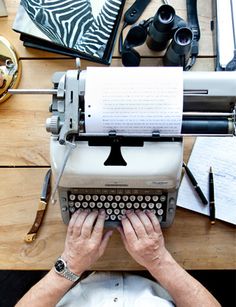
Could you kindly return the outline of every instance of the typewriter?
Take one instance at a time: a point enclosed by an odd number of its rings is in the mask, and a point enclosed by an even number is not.
[[[123,104],[117,97],[125,86],[130,86],[125,80],[121,86],[118,81],[120,67],[115,68],[114,87],[111,82],[105,91],[112,95],[109,101],[105,96],[105,106],[108,102],[110,110],[107,115],[107,108],[100,118],[96,118],[102,104],[101,99],[101,87],[111,79],[105,72],[111,67],[97,67],[90,71],[77,69],[64,72],[58,72],[53,75],[54,88],[50,90],[30,91],[37,93],[52,95],[52,103],[50,109],[52,116],[46,122],[46,130],[51,133],[50,150],[51,166],[55,181],[53,197],[56,191],[60,205],[62,218],[67,225],[72,215],[77,209],[106,210],[106,220],[105,225],[112,226],[119,224],[122,217],[127,210],[150,210],[156,214],[162,227],[170,227],[175,217],[177,195],[181,177],[183,158],[183,137],[192,136],[231,136],[235,134],[236,72],[182,72],[182,86],[181,95],[182,105],[176,110],[164,105],[158,117],[162,119],[167,117],[171,130],[177,114],[180,118],[177,130],[165,132],[161,127],[162,121],[156,126],[150,126],[150,117],[144,118],[142,109],[138,122],[143,121],[141,126],[149,129],[130,131],[130,122],[127,118],[127,104]],[[145,97],[150,94],[150,80],[142,84],[138,97],[142,91],[141,99],[145,100],[145,104],[150,105]],[[138,67],[133,70],[129,68],[121,68],[124,74],[134,73],[132,79],[143,74],[143,68]],[[130,89],[127,96],[132,102],[137,100],[137,92]],[[153,93],[155,100],[161,100],[159,94]],[[153,72],[159,74],[158,68],[153,68]],[[158,85],[151,88],[155,92]],[[107,116],[112,117],[107,124]],[[105,123],[105,129],[99,127]],[[156,118],[152,111],[150,116]],[[171,111],[174,118],[169,117]],[[91,79],[91,74],[97,76]],[[124,107],[126,112],[121,113]],[[91,95],[87,95],[88,90]]]

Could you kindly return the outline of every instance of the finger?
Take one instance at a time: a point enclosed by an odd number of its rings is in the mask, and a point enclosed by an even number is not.
[[[99,252],[99,256],[102,256],[105,251],[106,248],[108,244],[109,240],[113,233],[112,229],[111,231],[109,231],[105,233],[101,243],[100,245]]]
[[[72,235],[73,231],[73,227],[76,220],[80,212],[80,210],[77,210],[72,216],[69,222],[68,229],[67,228],[67,233],[68,235]]]
[[[100,241],[102,237],[103,233],[105,218],[106,215],[104,210],[103,210],[99,212],[96,223],[95,224],[92,232],[91,237],[94,237],[95,239]]]
[[[81,230],[83,226],[83,224],[85,220],[89,213],[89,211],[87,210],[82,210],[84,211],[80,211],[77,217],[77,219],[76,219],[72,229],[72,234],[75,240],[77,238],[81,235]]]
[[[143,225],[145,229],[148,234],[152,233],[154,230],[154,228],[150,219],[143,211],[136,211],[136,213]]]
[[[123,231],[125,238],[127,242],[134,241],[136,241],[138,239],[133,227],[132,226],[132,225],[128,218],[124,217],[123,217],[121,221],[123,227]]]
[[[84,222],[81,230],[81,236],[84,238],[90,238],[91,236],[91,235],[95,220],[96,220],[98,215],[98,211],[91,211],[93,212],[89,213]]]
[[[128,213],[127,216],[138,238],[142,238],[147,234],[145,229],[144,226],[139,218],[135,213],[131,212],[132,213]]]
[[[159,221],[154,213],[150,211],[147,211],[146,213],[150,220],[154,228],[155,232],[159,233],[163,233],[162,232]]]

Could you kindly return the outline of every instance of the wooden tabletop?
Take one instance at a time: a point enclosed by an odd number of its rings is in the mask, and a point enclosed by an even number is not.
[[[46,172],[50,165],[49,152],[49,140],[50,136],[45,130],[45,120],[49,115],[48,108],[51,100],[50,96],[15,95],[0,105],[0,204],[0,269],[50,269],[55,260],[59,256],[63,249],[66,231],[66,226],[62,222],[58,205],[49,204],[45,219],[36,240],[31,244],[24,243],[23,238],[31,226],[35,216],[43,179]],[[168,249],[182,266],[187,269],[236,269],[236,247],[235,226],[219,221],[211,227],[207,217],[182,209],[178,207],[174,223],[170,228],[164,230],[165,241]],[[51,88],[51,77],[53,72],[76,68],[74,59],[59,55],[23,47],[18,34],[12,31],[11,27],[20,0],[7,0],[8,17],[0,17],[0,35],[5,36],[15,47],[19,56],[22,67],[22,77],[18,88]],[[211,13],[210,1],[198,0],[198,11],[201,30],[200,53],[196,64],[192,70],[214,70],[214,52],[210,27]],[[104,256],[92,268],[99,270],[138,270],[142,269],[126,252],[121,242],[119,235],[116,231],[112,237]],[[137,49],[142,56],[141,65],[148,66],[161,65],[161,54],[152,52],[144,45]],[[162,2],[153,0],[141,18],[144,19],[152,16]],[[184,18],[186,17],[185,0],[172,1],[178,15]],[[188,137],[185,141],[185,147],[184,160],[188,159],[194,140]],[[122,65],[116,44],[113,57],[112,66],[118,66]],[[82,68],[98,65],[87,61],[82,61]],[[125,10],[134,2],[127,0]]]

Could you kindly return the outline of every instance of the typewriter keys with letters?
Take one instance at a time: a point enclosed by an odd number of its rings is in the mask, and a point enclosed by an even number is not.
[[[105,210],[106,216],[106,226],[115,226],[120,223],[122,217],[126,212],[128,210],[149,210],[153,212],[161,223],[166,221],[167,210],[175,210],[167,205],[172,202],[172,198],[168,199],[168,193],[160,190],[148,189],[122,189],[92,188],[88,189],[82,188],[80,189],[72,189],[63,194],[61,201],[63,204],[61,208],[62,212],[62,218],[64,212],[64,222],[69,223],[65,221],[65,217],[70,218],[73,213],[78,209]]]

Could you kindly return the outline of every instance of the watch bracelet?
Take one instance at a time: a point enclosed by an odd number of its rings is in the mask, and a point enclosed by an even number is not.
[[[62,276],[69,280],[73,282],[76,282],[80,277],[80,276],[75,274],[72,272],[67,268],[67,271],[64,271],[62,274]]]
[[[64,262],[65,266],[64,271],[60,272],[58,271],[54,265],[54,271],[58,274],[71,281],[74,282],[78,281],[80,277],[81,276],[76,274],[72,272],[71,272],[67,266],[67,262],[60,256],[57,260],[56,263],[54,263],[56,264],[58,260],[62,260],[60,261]]]

